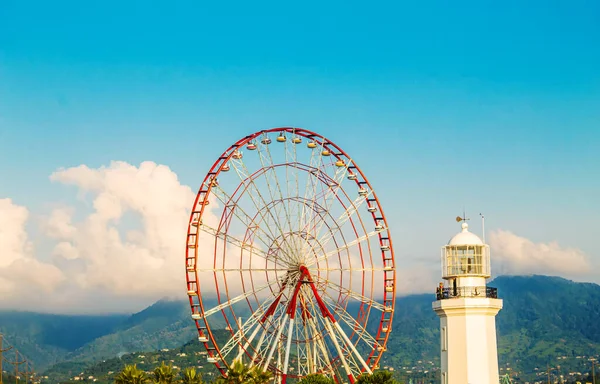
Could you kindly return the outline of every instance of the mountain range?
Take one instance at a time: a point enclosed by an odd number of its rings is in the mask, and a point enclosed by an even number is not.
[[[500,365],[505,372],[533,373],[537,370],[545,370],[546,366],[560,364],[571,369],[586,370],[587,358],[600,355],[600,285],[574,282],[559,277],[537,276],[500,276],[488,284],[497,287],[499,295],[504,301],[504,307],[497,316],[498,347]],[[193,322],[190,318],[187,301],[160,300],[142,311],[131,315],[86,316],[41,314],[30,312],[0,311],[0,331],[6,340],[33,362],[37,371],[54,370],[66,365],[84,368],[103,360],[138,351],[155,351],[165,348],[177,348],[193,339],[196,334]],[[380,365],[406,370],[419,365],[439,366],[439,321],[430,306],[435,297],[432,293],[402,297],[397,299],[394,321],[387,352]]]

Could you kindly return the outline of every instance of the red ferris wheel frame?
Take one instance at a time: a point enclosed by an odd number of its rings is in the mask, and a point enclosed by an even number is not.
[[[218,370],[225,375],[229,365],[216,341],[215,336],[207,319],[207,310],[204,306],[197,268],[198,262],[198,244],[202,220],[217,178],[239,151],[267,134],[281,134],[304,138],[313,142],[323,151],[328,151],[335,160],[348,162],[347,175],[356,175],[352,179],[359,189],[367,189],[371,192],[366,204],[378,208],[369,214],[377,227],[381,228],[377,234],[380,248],[384,279],[381,316],[377,330],[374,336],[375,344],[364,361],[367,365],[361,369],[361,373],[368,369],[376,369],[384,351],[390,334],[394,310],[396,290],[395,283],[395,264],[392,242],[386,219],[376,194],[362,171],[340,147],[319,134],[300,128],[282,127],[259,131],[240,139],[220,155],[206,175],[196,196],[189,221],[187,237],[185,265],[188,296],[192,314],[198,333],[199,340],[207,350],[208,360],[214,363]],[[296,309],[298,295],[296,288],[286,311],[293,319]],[[365,309],[362,302],[357,320],[365,322],[371,307],[370,303]],[[282,376],[284,382],[289,372],[282,372],[281,367],[266,364],[265,369],[269,368]],[[323,317],[329,317],[335,325],[335,319],[324,304],[319,304]],[[227,231],[230,219],[223,210],[220,224]],[[242,195],[248,186],[241,183],[229,199],[234,204],[233,196],[238,195],[238,190],[242,187]],[[313,281],[309,271],[305,268],[300,270],[304,280]],[[321,301],[314,282],[310,282],[311,290],[315,293],[316,302]],[[243,241],[250,243],[252,239],[252,232],[248,229]],[[347,372],[350,382],[354,382],[354,373]],[[229,330],[233,328],[226,316],[225,318]],[[350,219],[351,226],[357,234],[354,222]],[[267,312],[276,304],[273,300]],[[343,359],[344,354],[340,354],[336,359]],[[337,193],[336,198],[343,205]],[[218,257],[216,247],[214,258]],[[290,164],[280,164],[277,166],[285,166]],[[294,164],[299,168],[303,164]],[[349,343],[345,348],[352,348]],[[251,308],[251,303],[245,298]],[[263,317],[266,322],[266,313]]]

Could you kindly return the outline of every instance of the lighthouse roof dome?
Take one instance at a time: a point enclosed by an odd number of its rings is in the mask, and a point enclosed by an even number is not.
[[[448,245],[484,245],[483,241],[475,234],[468,231],[468,224],[463,222],[462,227],[462,231],[453,237],[448,243]]]

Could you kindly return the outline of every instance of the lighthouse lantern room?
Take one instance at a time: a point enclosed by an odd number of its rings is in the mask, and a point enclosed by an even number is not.
[[[442,278],[448,281],[453,292],[451,292],[454,297],[459,295],[458,288],[465,289],[475,289],[481,287],[485,287],[487,278],[491,277],[490,266],[490,255],[489,246],[483,243],[481,239],[473,233],[468,231],[468,225],[466,222],[462,224],[462,231],[452,238],[446,246],[442,247]]]

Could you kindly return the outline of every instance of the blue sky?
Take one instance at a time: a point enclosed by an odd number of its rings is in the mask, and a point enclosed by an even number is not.
[[[487,216],[487,229],[504,229],[537,243],[557,242],[563,248],[579,248],[593,260],[600,260],[595,244],[600,191],[600,4],[594,1],[516,1],[412,2],[384,1],[371,5],[358,1],[300,2],[179,2],[172,4],[145,1],[57,2],[4,0],[0,4],[0,195],[41,215],[53,204],[73,200],[76,192],[48,180],[57,168],[86,164],[93,169],[117,159],[136,165],[147,159],[168,166],[195,191],[208,167],[228,145],[248,133],[275,126],[296,126],[318,131],[346,149],[370,178],[389,215],[398,252],[406,258],[437,257],[438,247],[458,229],[451,220],[465,208],[473,219],[482,210]]]

